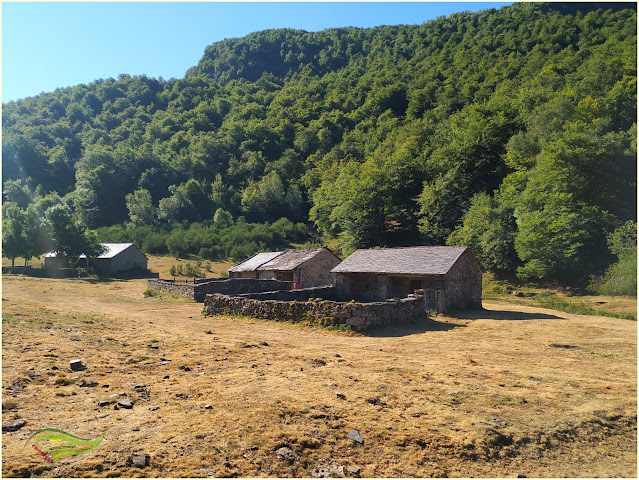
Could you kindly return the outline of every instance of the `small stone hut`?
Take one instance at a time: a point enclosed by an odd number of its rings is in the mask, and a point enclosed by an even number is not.
[[[480,265],[468,247],[446,246],[419,246],[397,248],[358,250],[348,257],[333,269],[337,294],[343,300],[353,299],[357,301],[368,302],[381,301],[385,299],[405,297],[418,289],[423,289],[426,296],[426,303],[434,309],[441,311],[460,308],[481,308],[482,274]]]
[[[330,271],[341,262],[328,247],[306,249],[290,250],[279,252],[272,252],[258,253],[229,269],[229,278],[249,278],[288,281],[292,282],[295,289],[317,287],[333,284],[333,276]]]
[[[132,243],[100,243],[107,249],[104,253],[98,257],[90,259],[89,267],[93,268],[96,273],[105,274],[136,270],[146,270],[148,266],[148,258]],[[68,267],[62,259],[58,258],[55,252],[50,252],[44,255],[44,267],[48,270],[53,270]],[[87,267],[87,262],[86,255],[82,254],[78,263],[78,267]]]

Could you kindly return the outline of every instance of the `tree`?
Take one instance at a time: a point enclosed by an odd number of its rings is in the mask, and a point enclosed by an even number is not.
[[[12,265],[12,272],[14,271],[15,263],[15,258],[21,256],[24,245],[27,241],[24,230],[25,224],[24,211],[19,208],[16,203],[5,203],[2,210],[3,214],[2,225],[2,248],[4,257],[11,259]]]
[[[18,179],[19,180],[8,180],[3,183],[3,195],[5,201],[15,203],[20,208],[25,210],[32,201],[32,195],[27,185],[23,185],[22,180]]]
[[[84,254],[89,258],[98,256],[105,251],[104,246],[100,245],[95,234],[88,232],[84,226],[77,220],[74,217],[69,207],[65,205],[54,205],[47,210],[45,220],[47,229],[52,241],[52,250],[56,255],[69,263],[73,269],[76,265],[81,255]]]
[[[157,208],[152,205],[152,200],[151,195],[147,189],[139,189],[126,196],[126,202],[129,213],[129,217],[134,227],[137,227],[145,225],[152,225],[156,223],[157,213]]]
[[[593,282],[591,286],[597,293],[607,295],[630,295],[636,297],[637,293],[637,223],[632,221],[628,221],[608,236],[608,244],[611,252],[618,257],[618,260],[609,267],[603,276],[594,278]]]

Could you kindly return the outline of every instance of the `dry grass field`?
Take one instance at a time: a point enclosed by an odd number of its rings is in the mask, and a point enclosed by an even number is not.
[[[485,310],[460,317],[436,317],[363,335],[245,318],[202,318],[202,304],[155,297],[144,298],[145,280],[110,281],[67,279],[55,280],[4,275],[2,285],[3,309],[2,354],[3,420],[25,419],[25,427],[2,435],[2,474],[6,477],[294,477],[309,477],[324,461],[360,468],[362,477],[512,477],[518,473],[531,477],[637,477],[637,322],[612,318],[573,315],[524,305],[485,301]],[[36,431],[50,426],[81,437],[97,437],[106,428],[105,440],[93,452],[63,457],[52,466],[24,442]],[[121,393],[134,403],[133,409],[98,407],[98,403]],[[150,464],[144,468],[126,464],[133,453],[150,455]],[[298,456],[289,462],[275,453],[286,445]],[[87,365],[86,371],[72,372],[68,361],[78,358]],[[352,429],[358,429],[364,444],[356,443],[347,436]]]

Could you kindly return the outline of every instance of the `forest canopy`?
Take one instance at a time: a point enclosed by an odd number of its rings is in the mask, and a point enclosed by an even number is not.
[[[337,240],[342,251],[379,246],[460,244],[470,246],[486,270],[517,275],[523,280],[583,285],[592,276],[615,271],[615,263],[633,256],[611,239],[636,230],[637,128],[636,124],[637,56],[635,4],[557,4],[523,3],[475,13],[459,13],[417,25],[330,29],[315,33],[285,29],[263,31],[207,46],[202,59],[180,79],[165,80],[126,74],[3,104],[2,158],[4,219],[32,218],[38,204],[55,195],[85,228],[96,231],[100,240],[134,239],[148,251],[219,257],[246,255],[259,248],[280,248],[292,242]]]

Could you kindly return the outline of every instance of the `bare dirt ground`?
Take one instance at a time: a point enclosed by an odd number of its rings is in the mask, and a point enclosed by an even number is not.
[[[629,320],[567,314],[528,306],[484,302],[485,310],[458,317],[440,316],[363,335],[243,318],[201,317],[202,304],[143,296],[146,280],[111,281],[55,280],[6,275],[2,285],[3,308],[2,359],[3,421],[25,419],[25,427],[2,435],[2,476],[63,477],[179,477],[234,476],[309,477],[322,461],[360,468],[363,477],[512,477],[518,473],[531,477],[637,477],[637,323]],[[63,457],[52,466],[24,442],[37,430],[48,427],[60,429],[81,437],[97,437],[106,428],[105,440],[93,452]],[[130,409],[97,406],[122,391],[135,405]],[[126,465],[135,453],[150,455],[150,464],[143,468]],[[79,358],[88,366],[84,371],[72,372],[68,361]],[[290,462],[275,453],[285,445],[295,453]],[[352,429],[358,429],[364,444],[356,443],[347,436]]]

